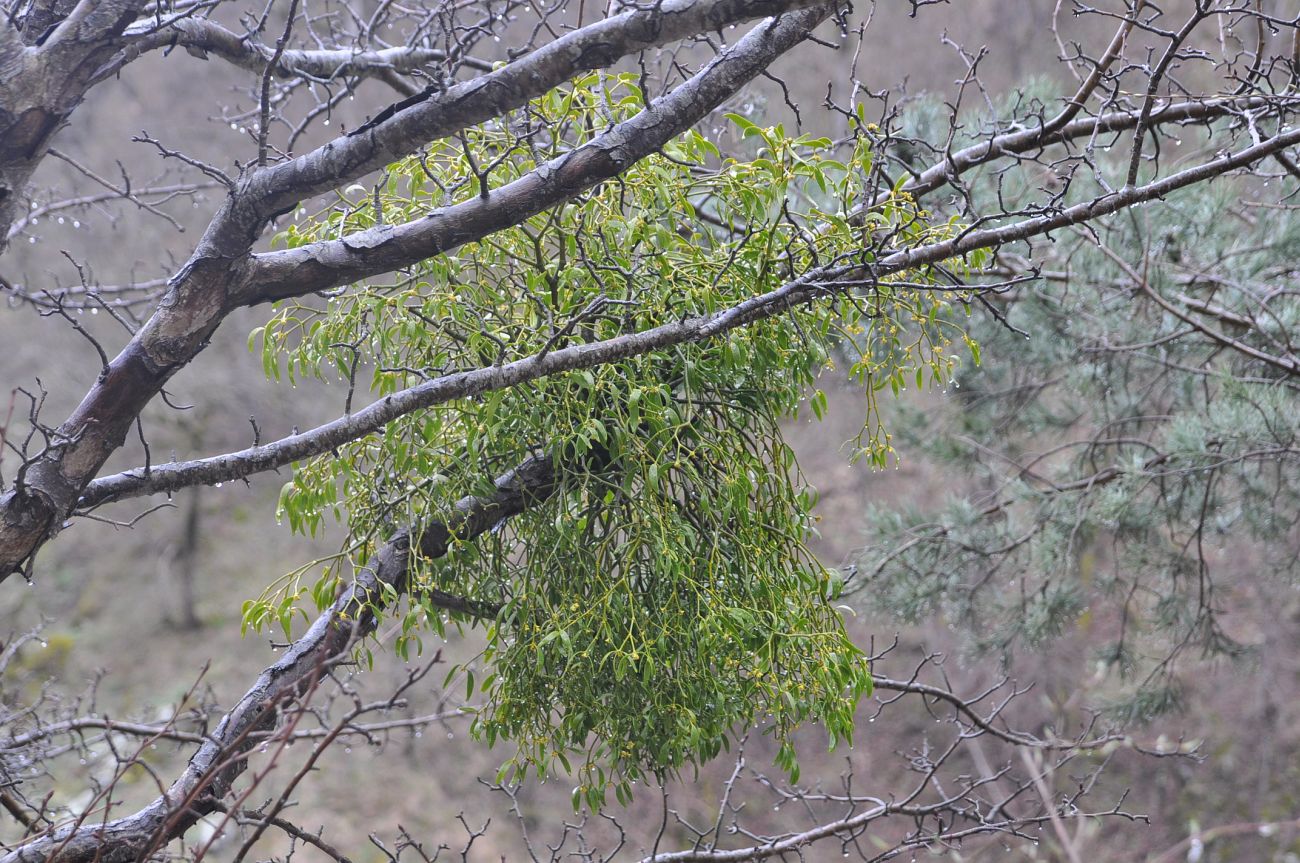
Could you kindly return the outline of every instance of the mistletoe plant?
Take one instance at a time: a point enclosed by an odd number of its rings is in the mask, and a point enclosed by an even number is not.
[[[883,465],[890,445],[875,416],[877,391],[951,377],[960,333],[946,305],[961,294],[916,291],[925,274],[909,273],[897,283],[866,283],[705,342],[685,344],[452,402],[401,418],[377,433],[297,466],[281,497],[281,513],[295,530],[316,534],[328,512],[348,521],[349,539],[341,554],[326,564],[312,593],[326,605],[345,567],[362,565],[387,536],[446,519],[458,498],[492,489],[489,478],[530,457],[551,458],[560,481],[548,499],[473,542],[458,541],[441,560],[415,560],[397,650],[404,655],[447,624],[483,626],[485,678],[465,677],[485,698],[473,728],[490,743],[506,738],[518,745],[501,778],[577,767],[576,801],[598,806],[610,787],[625,801],[636,778],[702,763],[761,719],[780,742],[778,764],[797,772],[789,734],[801,720],[820,720],[834,743],[851,738],[855,702],[872,687],[865,656],[848,640],[835,605],[840,580],[807,551],[815,495],[803,481],[779,423],[807,407],[820,416],[826,403],[815,382],[851,336],[855,354],[848,373],[864,385],[870,406],[859,452]],[[703,135],[691,131],[612,182],[484,240],[430,258],[398,279],[283,308],[257,332],[268,373],[278,378],[366,376],[376,397],[451,371],[501,364],[725,309],[830,264],[871,261],[865,241],[887,236],[893,248],[941,239],[953,226],[932,226],[908,197],[875,187],[867,128],[838,145],[729,116],[750,158],[727,158]],[[434,144],[418,156],[393,165],[373,192],[352,186],[329,211],[290,227],[281,239],[291,247],[473,199],[568,152],[645,107],[635,76],[592,74],[508,117]],[[299,570],[245,607],[246,624],[290,620],[309,573]],[[460,596],[455,613],[436,598]]]

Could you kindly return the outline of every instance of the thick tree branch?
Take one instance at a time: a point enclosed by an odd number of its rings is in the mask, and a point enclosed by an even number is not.
[[[254,255],[245,291],[237,299],[250,305],[307,294],[400,269],[504,229],[619,175],[634,163],[654,153],[704,117],[766,67],[768,51],[783,52],[799,42],[830,12],[825,6],[757,29],[686,83],[631,118],[572,151],[547,162],[525,176],[490,192],[407,223],[383,225],[335,240],[312,243],[289,250]]]
[[[1,858],[2,863],[124,863],[185,833],[200,817],[218,810],[236,778],[245,770],[252,736],[275,723],[278,706],[316,684],[323,672],[339,660],[347,658],[353,645],[376,628],[376,610],[405,592],[412,551],[409,533],[402,532],[389,541],[357,576],[353,583],[274,664],[264,670],[250,689],[224,717],[193,756],[183,774],[164,793],[136,813],[104,824],[89,824],[45,832]],[[557,479],[550,456],[536,456],[496,480],[496,492],[483,497],[467,497],[456,504],[454,518],[422,527],[417,553],[430,559],[444,555],[453,540],[468,541],[555,492]]]
[[[430,89],[386,109],[365,125],[309,153],[258,172],[252,177],[245,194],[264,214],[276,213],[306,198],[323,193],[379,169],[437,139],[504,114],[553,89],[581,72],[609,67],[622,57],[743,22],[826,4],[824,0],[669,0],[623,13],[569,33],[519,59],[492,72],[440,91]],[[735,62],[754,52],[768,53],[762,44],[750,39],[723,54]],[[789,19],[782,24],[782,33],[797,24]],[[829,15],[829,8],[815,19],[819,22]]]
[[[42,54],[57,55],[67,51],[81,53],[85,46],[116,39],[134,19],[139,11],[145,4],[139,0],[81,0],[42,43],[40,50]]]
[[[129,28],[126,34],[127,48],[101,72],[105,78],[147,52],[179,46],[198,56],[214,56],[259,75],[274,54],[274,49],[232,31],[209,19],[184,17],[159,30],[152,21]],[[274,68],[274,74],[282,78],[301,77],[317,81],[327,81],[342,77],[364,77],[381,76],[388,72],[406,72],[446,60],[448,54],[444,50],[417,46],[403,46],[379,49],[340,48],[311,50],[289,49],[283,52]],[[457,58],[458,64],[482,72],[492,72],[492,63],[471,58]]]

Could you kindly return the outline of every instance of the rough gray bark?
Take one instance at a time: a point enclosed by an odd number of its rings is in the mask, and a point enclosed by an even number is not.
[[[117,64],[124,65],[146,52],[178,46],[203,59],[213,56],[260,75],[272,60],[276,60],[273,72],[278,78],[305,77],[316,80],[327,80],[351,76],[381,76],[388,72],[404,72],[448,58],[446,52],[439,49],[416,47],[398,47],[373,50],[345,48],[311,50],[291,49],[283,51],[277,61],[273,47],[254,42],[209,19],[181,18],[162,30],[152,26],[128,29],[127,46]],[[484,72],[492,72],[492,64],[466,57],[463,65]]]

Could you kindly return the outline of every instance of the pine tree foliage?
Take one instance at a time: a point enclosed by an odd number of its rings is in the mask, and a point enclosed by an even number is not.
[[[1008,655],[1082,626],[1103,635],[1096,659],[1112,678],[1128,682],[1100,698],[1122,717],[1141,720],[1178,704],[1178,660],[1186,656],[1238,656],[1249,646],[1228,634],[1220,618],[1226,599],[1238,587],[1286,596],[1297,587],[1300,509],[1300,295],[1296,283],[1300,228],[1293,205],[1268,195],[1270,183],[1295,181],[1281,167],[1275,178],[1221,179],[1039,243],[1027,254],[1005,249],[996,265],[1006,275],[1033,273],[1033,280],[1006,286],[991,315],[973,316],[969,330],[981,345],[982,365],[963,364],[941,409],[905,407],[893,425],[903,459],[925,459],[963,479],[947,503],[938,510],[879,508],[868,513],[868,544],[854,566],[862,605],[914,622],[935,613],[968,636],[973,650]],[[969,185],[1000,193],[1002,206],[1053,187],[1050,171],[1009,173],[1000,182]],[[1185,129],[1162,140],[1164,159],[1194,158],[1228,128]],[[907,119],[920,131],[942,113],[932,104],[919,104]],[[1062,206],[1100,190],[1079,171]],[[998,205],[974,197],[973,210]],[[1114,166],[1102,164],[1096,176],[1114,175]]]

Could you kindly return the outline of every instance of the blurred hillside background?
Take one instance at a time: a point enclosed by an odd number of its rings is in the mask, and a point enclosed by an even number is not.
[[[8,582],[0,592],[0,632],[21,632],[44,622],[42,641],[23,649],[20,669],[33,691],[51,680],[67,690],[96,684],[97,710],[119,717],[158,717],[196,684],[221,704],[233,701],[272,654],[266,633],[240,637],[240,606],[280,574],[335,549],[340,532],[309,543],[276,523],[272,513],[285,474],[177,495],[173,506],[147,516],[148,531],[82,520],[40,554],[37,590]],[[1123,809],[1148,818],[1085,829],[1075,846],[1092,860],[1192,859],[1177,845],[1199,828],[1300,819],[1300,592],[1256,586],[1226,598],[1235,635],[1256,649],[1237,659],[1189,663],[1181,672],[1182,706],[1133,729],[1134,738],[1155,748],[1200,740],[1204,760],[1149,759],[1123,749],[1106,755],[1105,793],[1129,792]],[[360,863],[385,859],[365,838],[403,828],[430,845],[462,846],[467,836],[456,815],[476,829],[491,817],[493,828],[474,844],[473,860],[523,859],[520,820],[541,842],[575,818],[564,781],[526,788],[514,802],[483,785],[505,756],[467,738],[465,718],[453,718],[420,732],[394,734],[382,755],[361,742],[332,750],[298,796],[301,820],[326,825],[327,836]],[[931,455],[923,432],[942,438],[959,405],[954,392],[907,393],[886,421],[913,424],[912,441],[899,444],[897,467],[879,473],[848,456],[863,415],[862,397],[828,373],[829,414],[823,422],[792,421],[786,429],[810,483],[820,491],[820,535],[814,549],[829,566],[847,565],[868,541],[868,508],[934,507],[973,482]],[[215,110],[243,111],[243,76],[218,62],[193,61],[186,78],[176,77],[174,61],[155,56],[129,66],[119,80],[98,88],[56,143],[102,176],[116,177],[119,159],[133,177],[196,180],[130,139],[144,129],[165,143],[221,166],[248,150],[246,136]],[[989,50],[980,67],[990,100],[998,101],[1033,79],[1063,75],[1049,28],[1052,0],[963,0],[907,15],[902,3],[877,10],[859,69],[864,81],[948,99],[967,68],[946,37]],[[196,405],[184,413],[151,406],[144,420],[154,462],[248,446],[254,437],[250,416],[266,439],[337,415],[344,394],[337,388],[267,383],[247,337],[266,313],[245,311],[220,329],[205,361],[183,370],[168,388],[173,403]],[[977,653],[940,618],[904,623],[862,601],[850,628],[861,645],[900,639],[898,674],[925,652],[941,653],[956,688],[972,692],[998,679],[1004,661],[1014,679],[1035,685],[1016,716],[1027,728],[1048,728],[1103,689],[1086,619],[1048,643],[1004,657]],[[183,258],[217,201],[216,190],[165,207],[185,232],[147,217],[118,218],[116,209],[96,208],[42,227],[38,243],[19,238],[8,258],[7,273],[32,287],[75,283],[79,277],[64,251],[105,284],[165,277]],[[94,350],[62,321],[13,302],[0,309],[0,398],[17,386],[49,390],[45,416],[65,416],[99,370]],[[817,729],[807,732],[802,773],[831,785],[850,768],[859,788],[886,795],[905,786],[903,754],[918,746],[934,722],[925,715],[868,724],[868,707],[854,748],[827,753]],[[813,85],[835,76],[830,67],[799,73],[798,64],[847,62],[826,52],[797,52],[782,65],[809,132],[836,133]],[[1213,843],[1204,859],[1300,861],[1300,826],[1286,833],[1243,832]],[[671,789],[672,805],[704,822],[713,819],[729,762]],[[649,846],[660,823],[659,798],[648,794],[620,816],[635,848]],[[88,192],[94,185],[65,163],[50,158],[34,183],[62,198]],[[389,98],[374,83],[340,106],[331,124],[354,126]],[[1066,859],[1058,845],[990,846],[974,859]],[[388,655],[359,679],[382,693],[406,672],[401,662]],[[108,315],[86,315],[82,323],[107,345],[119,345],[126,335]],[[433,671],[410,708],[413,716],[442,702],[441,672]],[[148,758],[159,766],[180,764],[185,748],[160,743]],[[107,468],[131,468],[145,457],[138,444],[128,444]],[[442,647],[449,662],[472,655],[473,646],[454,639]],[[120,503],[109,514],[127,523],[148,504]],[[1221,565],[1250,567],[1254,557],[1228,547]],[[60,776],[56,794],[80,792],[84,777]],[[779,94],[760,87],[774,117],[784,113]],[[771,763],[760,739],[750,753],[751,764]],[[809,859],[836,859],[838,847],[817,846]],[[664,847],[687,839],[670,825]],[[141,796],[154,793],[149,779],[140,775]],[[761,817],[780,824],[780,808]]]

